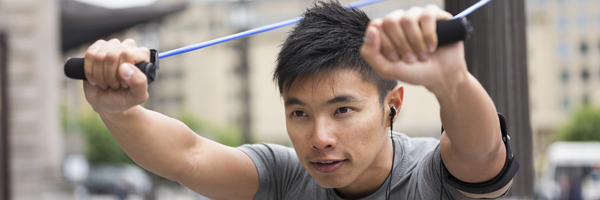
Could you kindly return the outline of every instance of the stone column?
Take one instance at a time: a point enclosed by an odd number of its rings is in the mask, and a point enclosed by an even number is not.
[[[525,4],[523,0],[496,0],[489,3],[467,17],[475,28],[475,34],[465,42],[466,59],[470,72],[478,79],[494,101],[498,111],[504,115],[507,121],[508,133],[512,139],[511,141],[513,152],[519,161],[520,167],[508,196],[520,199],[533,199],[533,184],[534,178],[532,152],[532,138],[530,122],[527,67],[525,20]],[[445,0],[445,9],[455,15],[479,1],[477,0]]]
[[[61,162],[63,154],[63,137],[60,125],[59,100],[59,83],[62,71],[59,59],[59,9],[57,0],[5,0],[0,2],[0,27],[7,31],[9,37],[8,78],[8,96],[11,103],[10,110],[10,157],[11,191],[12,199],[26,200],[31,199],[49,199],[52,192],[57,190],[61,180]]]

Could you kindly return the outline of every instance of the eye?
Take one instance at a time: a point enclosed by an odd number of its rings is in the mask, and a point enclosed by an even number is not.
[[[338,108],[336,111],[336,114],[342,114],[347,113],[353,110],[352,108],[346,107],[340,107],[342,108]]]
[[[303,117],[308,115],[304,112],[302,111],[293,111],[292,114],[293,117]]]

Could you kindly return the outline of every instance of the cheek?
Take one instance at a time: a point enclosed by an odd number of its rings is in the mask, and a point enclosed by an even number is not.
[[[305,137],[308,135],[306,131],[308,130],[306,126],[300,125],[296,123],[292,123],[288,122],[286,122],[286,127],[288,135],[293,145],[297,152],[301,152],[306,146],[308,141]]]
[[[345,141],[344,142],[348,148],[353,149],[357,155],[362,155],[366,154],[369,155],[378,150],[382,145],[382,137],[385,132],[384,128],[381,123],[381,117],[377,115],[378,113],[366,113],[361,116],[353,118],[355,119],[350,120],[342,125],[343,131],[347,137],[343,137]]]

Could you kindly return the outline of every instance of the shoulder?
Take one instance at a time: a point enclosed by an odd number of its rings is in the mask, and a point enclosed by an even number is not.
[[[270,168],[275,167],[281,167],[280,165],[298,164],[299,162],[294,149],[290,147],[282,146],[284,145],[265,143],[259,143],[255,144],[246,144],[237,148],[247,154],[254,162],[257,168],[262,167]]]
[[[311,194],[315,194],[316,183],[303,167],[298,158],[294,149],[283,145],[264,143],[252,144],[243,145],[238,148],[249,156],[256,166],[259,176],[259,190],[254,199],[284,199],[296,196],[302,197]],[[324,190],[320,194],[324,194]]]
[[[439,144],[439,140],[435,138],[429,137],[410,137],[402,133],[394,133],[395,141],[399,143],[396,144],[396,148],[400,147],[403,154],[412,157],[421,157],[437,148]],[[395,151],[398,153],[398,149]]]

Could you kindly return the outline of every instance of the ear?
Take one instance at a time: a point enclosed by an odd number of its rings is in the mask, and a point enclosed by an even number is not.
[[[395,123],[395,122],[400,111],[402,106],[404,93],[404,89],[402,85],[397,85],[394,89],[389,92],[386,98],[386,105],[384,105],[386,111],[385,112],[385,116],[389,116],[390,115],[390,111],[389,106],[391,106],[395,107],[397,112],[393,119],[394,121],[391,123]],[[386,124],[389,125],[390,123],[389,119],[388,117]]]

